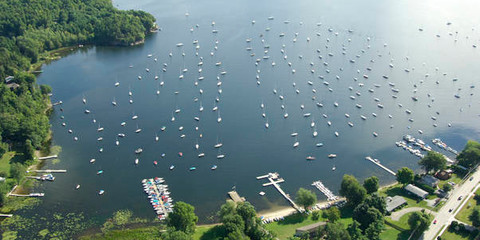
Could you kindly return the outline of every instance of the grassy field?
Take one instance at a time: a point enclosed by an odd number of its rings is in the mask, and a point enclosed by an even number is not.
[[[0,171],[8,174],[10,170],[10,164],[9,164],[11,159],[15,156],[15,152],[6,152],[0,159]]]
[[[470,234],[460,234],[453,232],[451,232],[447,230],[447,231],[444,232],[441,237],[442,240],[474,240],[474,236],[473,238]]]
[[[195,240],[221,240],[224,235],[224,230],[222,226],[220,225],[207,225],[203,226],[197,226],[196,230],[192,237]]]
[[[441,190],[444,184],[448,184],[448,182],[454,182],[455,184],[459,184],[461,182],[462,178],[456,174],[454,174],[456,173],[452,174],[451,178],[447,180],[441,180],[438,185],[438,186]]]
[[[380,235],[380,239],[385,240],[407,240],[410,234],[410,232],[408,231],[400,231],[394,228],[387,225],[386,224],[386,228]]]
[[[455,217],[456,218],[461,221],[467,223],[471,225],[473,223],[469,220],[469,216],[472,212],[475,206],[476,207],[478,205],[477,201],[473,199],[474,196],[470,197],[467,202],[464,206]],[[480,190],[476,190],[478,191],[474,194],[480,194]]]

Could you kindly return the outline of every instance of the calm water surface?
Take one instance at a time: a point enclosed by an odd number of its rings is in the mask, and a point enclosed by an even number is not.
[[[319,180],[337,194],[343,174],[352,174],[361,179],[376,174],[381,180],[381,184],[391,183],[395,178],[366,160],[365,156],[373,156],[395,171],[404,166],[418,170],[417,158],[394,145],[404,134],[411,134],[430,143],[432,138],[440,137],[449,145],[460,151],[468,139],[479,139],[479,85],[480,35],[476,1],[309,1],[152,1],[113,1],[120,9],[143,9],[153,14],[162,30],[148,37],[144,45],[127,48],[99,47],[84,48],[44,67],[38,82],[53,86],[53,101],[63,101],[63,113],[57,106],[51,119],[55,145],[62,146],[59,164],[48,163],[47,168],[68,169],[68,174],[57,174],[55,183],[43,183],[38,190],[46,193],[41,209],[48,211],[82,211],[89,217],[106,218],[119,209],[132,209],[137,216],[153,218],[154,213],[142,189],[141,179],[158,176],[166,178],[175,201],[184,201],[194,205],[203,222],[216,212],[233,186],[259,210],[287,204],[273,188],[265,188],[254,177],[276,171],[287,181],[281,185],[285,191],[293,195],[299,187],[312,189],[311,182]],[[119,138],[120,146],[115,145],[117,133],[126,133],[126,138]],[[212,147],[218,140],[224,144],[220,151]],[[317,137],[313,138],[312,120],[316,123]],[[399,92],[392,92],[388,82],[394,83]],[[133,152],[138,148],[144,148],[140,157]],[[305,161],[308,155],[316,156],[316,161]],[[215,159],[219,153],[227,155],[223,160]],[[331,152],[339,156],[335,159],[326,158]],[[301,144],[296,150],[292,147],[295,140]],[[215,172],[209,169],[214,164],[219,166]],[[106,191],[102,197],[96,193],[101,189]],[[140,159],[139,166],[133,165],[136,157]],[[262,117],[262,101],[267,118]],[[204,159],[196,156],[201,152],[206,153]],[[289,135],[298,131],[297,140]],[[79,190],[73,190],[77,183],[82,185]],[[217,87],[217,75],[223,84]],[[302,117],[304,113],[312,113],[309,118]],[[97,159],[93,165],[88,162],[91,158]],[[169,165],[175,165],[175,170],[169,171]],[[262,197],[258,195],[261,190],[267,193]],[[316,102],[323,103],[323,108],[317,107]],[[198,151],[194,147],[197,142],[201,146]],[[218,113],[223,121],[217,124]],[[219,113],[211,110],[218,105]],[[187,171],[194,165],[197,171]],[[99,126],[106,130],[97,133]],[[83,114],[88,108],[92,114]],[[320,141],[324,147],[315,147]],[[449,153],[433,148],[451,157]],[[111,106],[114,99],[118,106]]]

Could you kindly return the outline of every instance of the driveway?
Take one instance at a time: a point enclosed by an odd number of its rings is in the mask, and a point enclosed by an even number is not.
[[[430,210],[424,208],[418,207],[410,207],[408,208],[404,208],[398,211],[392,213],[391,216],[390,216],[392,220],[397,221],[404,215],[408,213],[418,211],[425,210],[425,212],[431,214],[435,216],[436,214],[437,213]]]

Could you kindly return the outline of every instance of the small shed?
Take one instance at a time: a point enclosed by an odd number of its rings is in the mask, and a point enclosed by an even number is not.
[[[411,184],[408,184],[404,189],[409,193],[418,197],[419,198],[423,199],[427,197],[428,196],[428,192],[425,191]]]

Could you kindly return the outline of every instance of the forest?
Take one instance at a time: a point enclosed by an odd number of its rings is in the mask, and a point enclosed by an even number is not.
[[[17,164],[28,165],[33,162],[35,150],[45,150],[49,148],[49,119],[48,121],[50,87],[36,85],[36,77],[31,73],[33,64],[42,62],[42,54],[56,49],[84,44],[99,45],[129,46],[143,41],[146,35],[155,29],[155,17],[143,11],[126,11],[115,9],[110,0],[0,0],[0,159],[4,160],[3,154],[12,151],[17,154],[6,163],[0,163],[0,166]],[[0,171],[0,177],[17,178],[11,170],[17,168],[3,167]],[[0,190],[6,187],[0,186]]]

